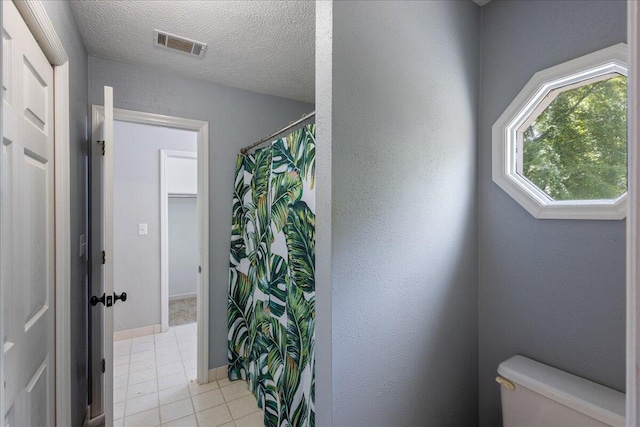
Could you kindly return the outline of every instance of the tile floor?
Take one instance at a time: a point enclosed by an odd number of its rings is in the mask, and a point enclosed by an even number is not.
[[[198,385],[196,381],[196,324],[188,324],[169,328],[168,332],[114,342],[114,427],[187,426],[212,427],[263,427],[263,411],[258,408],[254,397],[247,388],[246,381],[217,380],[205,385]]]

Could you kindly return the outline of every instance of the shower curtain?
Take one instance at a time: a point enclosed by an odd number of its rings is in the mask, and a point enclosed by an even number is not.
[[[308,125],[251,154],[238,156],[233,201],[228,311],[228,336],[229,380],[245,379],[264,411],[264,422],[267,427],[314,426],[315,272],[315,125]]]

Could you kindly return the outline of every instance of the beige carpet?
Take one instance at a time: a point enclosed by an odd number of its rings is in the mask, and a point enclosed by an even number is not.
[[[197,316],[197,300],[194,296],[194,298],[181,299],[177,300],[169,301],[169,326],[173,326],[196,322]]]

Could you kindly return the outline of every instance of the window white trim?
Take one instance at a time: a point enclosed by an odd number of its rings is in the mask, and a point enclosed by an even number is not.
[[[627,213],[627,193],[613,200],[592,200],[558,201],[553,200],[535,185],[518,173],[516,148],[518,144],[518,131],[539,108],[542,103],[548,104],[552,99],[544,99],[551,90],[561,88],[611,73],[627,75],[627,44],[621,43],[544,70],[536,73],[520,92],[492,127],[492,177],[494,181],[532,215],[539,219],[590,219],[603,220],[624,219]]]

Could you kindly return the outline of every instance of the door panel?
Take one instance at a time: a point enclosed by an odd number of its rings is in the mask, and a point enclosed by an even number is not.
[[[113,128],[113,91],[112,87],[104,86],[104,120],[103,129],[105,153],[103,157],[104,171],[103,187],[104,203],[104,227],[103,231],[104,249],[107,255],[104,265],[104,289],[108,301],[112,301],[113,295],[114,263],[113,218],[113,203],[114,151]],[[105,422],[107,426],[113,425],[113,306],[107,303],[104,311],[104,339],[103,343],[105,364],[104,388]]]
[[[104,248],[103,229],[103,202],[102,198],[103,176],[103,161],[101,147],[95,142],[103,139],[103,116],[99,111],[94,109],[92,122],[93,126],[92,140],[93,144],[91,151],[91,206],[90,210],[91,236],[90,242],[91,250],[91,295],[100,296],[104,294],[102,252]],[[104,405],[103,398],[104,385],[102,367],[104,331],[103,321],[105,308],[101,303],[90,308],[90,313],[91,379],[91,394],[90,417],[95,418],[104,413]]]
[[[4,286],[5,283],[12,283],[14,279],[13,264],[13,253],[11,249],[14,244],[13,234],[13,218],[11,205],[7,203],[0,203],[2,222],[2,238],[0,242],[2,246],[1,252],[3,257],[2,268],[0,268],[0,280],[2,295],[2,312],[3,338],[2,343],[5,354],[15,339],[14,305],[10,302],[13,300],[13,288],[9,286]],[[13,150],[13,146],[10,141],[4,140],[2,146],[2,200],[11,200],[13,197],[13,182],[12,177],[14,173],[13,162],[14,157]]]
[[[92,189],[91,212],[92,241],[91,245],[92,255],[92,295],[97,296],[105,295],[109,305],[98,304],[91,309],[91,331],[92,401],[90,410],[92,419],[104,413],[105,425],[113,425],[113,276],[113,183],[113,88],[104,86],[104,109],[93,109],[93,136],[95,141],[100,141],[104,144],[103,148],[96,144],[92,152]],[[101,372],[104,360],[105,373]]]
[[[28,121],[42,131],[45,131],[47,121],[47,86],[29,62],[25,60],[23,70],[24,68],[24,114]]]
[[[2,190],[0,194],[0,204],[2,211],[2,257],[0,261],[0,284],[3,300],[2,313],[3,333],[4,379],[6,383],[4,398],[4,418],[11,426],[54,426],[55,393],[54,324],[55,319],[53,307],[54,295],[53,124],[53,70],[12,2],[3,2],[3,60],[3,89]]]
[[[27,384],[26,389],[26,409],[28,407],[29,425],[34,426],[42,426],[51,425],[51,421],[48,418],[47,406],[40,403],[42,402],[46,402],[48,398],[47,388],[48,380],[48,376],[50,369],[49,365],[47,361],[43,361]]]
[[[43,236],[47,236],[48,223],[47,218],[47,202],[49,198],[47,192],[47,178],[49,174],[47,162],[34,158],[34,154],[25,149],[23,169],[24,173],[24,212],[26,223],[30,225],[27,229],[23,239],[25,247],[24,259],[28,266],[26,270],[27,300],[28,305],[26,323],[36,322],[48,309],[48,297],[52,283],[47,280],[47,273],[50,269],[46,262],[31,262],[27,260],[47,260],[46,240],[43,240]],[[25,324],[25,330],[29,329]]]

